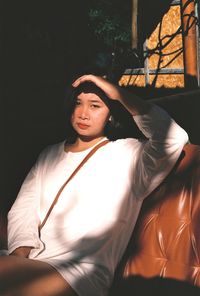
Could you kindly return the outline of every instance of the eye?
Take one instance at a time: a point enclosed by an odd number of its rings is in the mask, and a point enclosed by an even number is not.
[[[94,108],[100,108],[100,105],[95,104],[91,104],[91,107]]]
[[[81,104],[81,101],[78,99],[76,99],[75,104],[76,106]]]

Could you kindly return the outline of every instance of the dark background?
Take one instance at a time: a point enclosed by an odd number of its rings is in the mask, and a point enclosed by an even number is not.
[[[92,37],[88,31],[87,8],[83,1],[72,0],[74,1],[0,1],[1,7],[1,62],[2,66],[1,95],[1,142],[1,154],[2,158],[1,167],[1,211],[4,206],[8,208],[15,197],[21,183],[41,149],[47,145],[61,140],[65,138],[64,107],[65,90],[67,85],[80,69],[84,69],[92,52]]]

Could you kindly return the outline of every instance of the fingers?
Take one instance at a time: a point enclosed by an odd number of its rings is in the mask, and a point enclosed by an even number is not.
[[[75,80],[72,84],[73,87],[77,87],[81,84],[85,82],[91,82],[95,84],[95,85],[101,89],[108,95],[109,93],[110,88],[115,87],[111,83],[104,78],[103,77],[90,74],[88,75],[84,75]]]
[[[107,81],[106,80],[106,79],[99,76],[95,76],[95,75],[90,74],[88,75],[84,75],[75,80],[72,84],[73,87],[77,87],[82,83],[87,82],[91,82],[95,84],[99,87],[101,88]]]
[[[87,82],[91,82],[93,83],[103,91],[107,96],[109,98],[113,100],[117,100],[119,96],[119,90],[117,86],[111,83],[104,78],[99,76],[95,76],[95,75],[90,74],[88,75],[84,75],[75,80],[72,84],[72,86],[76,88],[77,87],[82,83]]]
[[[77,87],[82,83],[87,82],[91,82],[95,83],[95,76],[93,75],[84,75],[75,80],[72,84],[73,87]]]

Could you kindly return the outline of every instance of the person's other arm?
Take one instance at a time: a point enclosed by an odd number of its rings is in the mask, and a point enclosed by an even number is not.
[[[23,183],[16,199],[8,214],[8,251],[10,255],[21,256],[27,258],[32,248],[39,248],[40,244],[38,229],[39,221],[38,213],[39,201],[37,173],[38,165],[36,164],[30,171]]]

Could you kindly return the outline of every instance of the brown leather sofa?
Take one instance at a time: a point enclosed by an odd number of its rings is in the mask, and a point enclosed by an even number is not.
[[[155,295],[200,295],[200,146],[191,144],[186,144],[179,159],[173,170],[160,186],[148,197],[144,201],[138,220],[127,249],[116,273],[113,285],[111,289],[110,296],[125,295]],[[197,97],[195,98],[188,96],[175,96],[175,101],[180,113],[184,112],[183,103],[187,101],[185,108],[185,112],[191,117],[190,111],[195,105],[191,106],[194,98],[197,106],[197,99],[200,100],[200,92],[193,93]],[[155,101],[169,111],[175,102],[169,98]],[[198,128],[195,123],[192,135],[194,135],[194,130],[198,134]],[[196,124],[198,119],[191,118]],[[189,137],[192,132],[189,130]],[[190,130],[193,125],[189,125]]]

